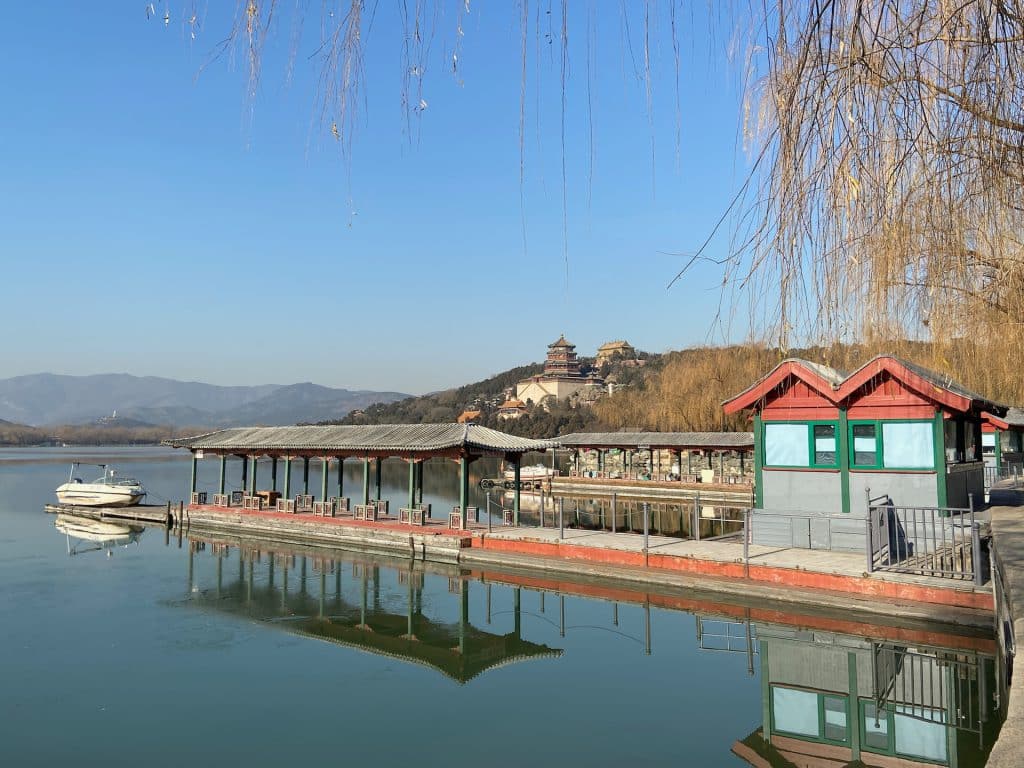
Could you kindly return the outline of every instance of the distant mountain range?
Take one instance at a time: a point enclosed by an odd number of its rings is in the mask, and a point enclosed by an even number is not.
[[[307,383],[284,385],[222,386],[154,377],[139,377],[126,374],[104,374],[88,376],[71,376],[44,373],[0,379],[0,420],[36,426],[67,424],[108,423],[116,410],[118,423],[213,427],[255,425],[279,425],[340,419],[352,411],[377,403],[387,403],[409,397],[404,393],[338,389]]]

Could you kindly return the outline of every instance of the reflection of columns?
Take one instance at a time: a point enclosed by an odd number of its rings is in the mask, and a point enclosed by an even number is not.
[[[285,465],[284,469],[285,473],[283,494],[286,499],[290,498],[291,467],[291,456],[285,456]]]
[[[460,622],[459,629],[459,651],[460,655],[465,655],[466,627],[468,623],[469,601],[469,583],[467,579],[463,579],[460,583],[461,597]]]
[[[251,558],[248,562],[248,571],[247,594],[247,603],[251,604],[252,600],[254,573],[254,566],[253,561]]]
[[[368,585],[367,581],[368,577],[368,567],[364,564],[362,567],[362,584],[361,617],[360,624],[362,628],[366,629],[366,620],[368,596]]]
[[[413,616],[414,618],[414,585],[413,587],[414,576],[413,572],[410,568],[408,575],[407,594],[407,638],[411,640],[414,636]]]
[[[250,485],[250,495],[255,495],[257,484],[257,468],[258,456],[254,455],[251,458],[251,469],[249,481]]]
[[[307,570],[307,558],[303,555],[301,558],[300,587],[300,593],[304,595],[306,592]]]
[[[417,462],[410,458],[408,461],[408,508],[410,509],[415,505],[416,489],[416,468]]]
[[[373,601],[373,607],[375,611],[380,611],[380,567],[374,564],[373,569],[373,580],[374,584]]]
[[[326,579],[326,575],[325,570],[321,569],[320,578],[319,601],[319,615],[322,620],[325,614],[325,601]]]
[[[191,451],[191,492],[195,492],[197,488],[197,464],[198,460],[195,451]]]
[[[286,600],[288,592],[288,576],[289,572],[288,565],[288,555],[285,556],[283,571],[282,585],[281,606],[283,610],[286,606]]]
[[[219,598],[222,588],[222,578],[223,562],[223,558],[218,552],[217,557],[217,565],[216,569],[217,577],[217,587],[216,591]]]
[[[486,586],[486,622],[488,625],[491,624],[491,585],[489,582]]]
[[[303,457],[303,495],[309,495],[309,463],[310,461],[308,456]]]
[[[275,570],[274,557],[272,551],[268,557],[268,588],[272,591],[274,584],[274,574]]]
[[[565,638],[565,608],[564,595],[560,594],[559,596],[560,602],[560,636]]]
[[[380,457],[375,458],[375,498],[379,501],[382,497],[382,463],[383,459]]]
[[[190,544],[189,551],[188,568],[187,587],[187,591],[190,595],[193,590],[194,584],[194,549]]]
[[[278,458],[276,455],[271,457],[271,490],[277,491],[278,485]]]
[[[469,483],[468,468],[468,457],[462,456],[459,461],[460,470],[459,483],[459,491],[460,507],[464,528],[468,519],[466,518],[468,499],[468,487]]]
[[[226,456],[222,453],[220,457],[219,487],[219,493],[223,495],[225,493],[226,483]]]
[[[365,457],[363,461],[363,505],[368,504],[370,495],[369,495],[370,461],[369,457]]]
[[[521,639],[521,588],[517,587],[513,589],[514,603],[513,610],[514,614],[514,634],[517,639]]]

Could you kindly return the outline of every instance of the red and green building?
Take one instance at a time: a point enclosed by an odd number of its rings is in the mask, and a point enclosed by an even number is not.
[[[1014,407],[1010,407],[1002,417],[987,413],[982,424],[982,454],[986,467],[993,467],[997,474],[1012,472],[1015,468],[1020,471],[1024,462],[1024,409]]]
[[[880,355],[850,374],[801,359],[787,359],[752,386],[724,403],[725,413],[750,411],[754,421],[755,512],[788,511],[807,520],[810,538],[826,539],[831,549],[863,549],[866,498],[887,495],[898,506],[927,507],[967,507],[972,493],[975,505],[983,503],[984,465],[982,458],[982,425],[987,413],[1002,419],[1007,409],[937,373],[892,356]],[[754,531],[768,532],[773,527],[763,521]],[[850,515],[850,524],[843,524],[843,515]]]

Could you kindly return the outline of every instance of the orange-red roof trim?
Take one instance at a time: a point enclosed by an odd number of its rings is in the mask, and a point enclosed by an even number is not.
[[[791,376],[801,380],[834,405],[839,404],[836,394],[829,382],[796,360],[785,360],[751,387],[723,403],[723,408],[726,414],[730,414],[754,407],[757,403],[765,398],[779,385]]]

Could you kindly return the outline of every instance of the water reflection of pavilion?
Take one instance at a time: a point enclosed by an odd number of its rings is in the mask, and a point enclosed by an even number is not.
[[[733,745],[733,752],[757,768],[800,766],[918,767],[982,765],[998,728],[999,695],[996,685],[996,657],[978,651],[871,641],[861,637],[766,624],[756,627],[761,667],[763,726]]]
[[[395,561],[395,566],[382,565],[378,560],[345,560],[301,554],[262,551],[255,547],[192,539],[189,556],[189,606],[242,616],[300,635],[433,668],[462,684],[490,669],[533,658],[559,657],[563,651],[522,638],[519,590],[514,590],[513,631],[505,634],[487,632],[469,623],[469,581],[449,574],[449,590],[459,597],[459,616],[456,622],[441,621],[423,614],[423,571],[421,565]],[[398,584],[406,586],[405,612],[395,612],[392,601],[382,602],[380,592],[382,571],[397,573]],[[200,585],[195,580],[194,553],[208,549],[216,558],[215,585]],[[342,588],[342,571],[352,568],[347,587],[356,581],[358,598],[354,601]],[[225,576],[225,564],[232,556],[232,548],[237,552],[237,575]],[[267,567],[257,570],[255,566],[265,561]]]

